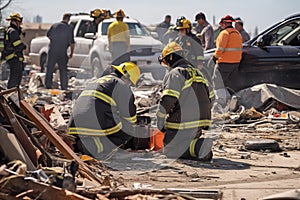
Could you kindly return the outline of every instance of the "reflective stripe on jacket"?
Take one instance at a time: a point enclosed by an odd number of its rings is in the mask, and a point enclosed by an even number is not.
[[[134,127],[137,121],[136,111],[136,107],[134,103],[134,97],[130,88],[119,78],[115,74],[102,77],[88,85],[78,98],[75,103],[72,113],[69,130],[69,134],[76,134],[92,136],[105,136],[117,133],[122,130],[124,132],[130,135],[134,135]]]
[[[211,101],[209,97],[209,91],[207,85],[208,85],[207,81],[203,76],[199,69],[193,67],[183,60],[175,68],[171,69],[164,79],[163,84],[163,90],[161,99],[159,103],[159,108],[157,114],[157,118],[166,118],[165,128],[170,129],[182,130],[187,129],[203,127],[208,128],[211,123]]]
[[[3,55],[4,53],[3,58],[7,61],[11,60],[15,58],[22,62],[24,60],[23,51],[26,47],[22,42],[20,36],[21,31],[20,30],[16,25],[12,24],[8,27],[8,28],[5,34],[5,45]]]
[[[242,38],[240,34],[237,30],[232,27],[228,27],[220,32],[220,33],[216,40],[216,50],[214,54],[218,59],[217,62],[220,63],[239,63],[242,57]]]

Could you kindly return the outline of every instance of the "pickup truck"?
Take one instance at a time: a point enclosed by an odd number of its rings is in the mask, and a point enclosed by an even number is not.
[[[93,20],[88,14],[79,14],[71,16],[70,23],[74,30],[75,46],[73,58],[69,60],[68,65],[69,68],[80,68],[90,72],[94,76],[99,76],[111,63],[111,54],[108,49],[107,29],[110,23],[111,23],[115,20],[114,18],[106,19],[101,23],[99,24],[98,33],[95,34],[86,32],[86,24]],[[130,57],[131,61],[136,63],[139,67],[145,67],[153,65],[159,65],[157,57],[158,58],[163,48],[162,43],[158,40],[138,21],[127,16],[123,21],[128,24],[130,31]],[[45,36],[32,39],[30,46],[30,52],[29,54],[32,64],[40,65],[42,69],[46,67],[47,63],[47,58],[49,39]]]

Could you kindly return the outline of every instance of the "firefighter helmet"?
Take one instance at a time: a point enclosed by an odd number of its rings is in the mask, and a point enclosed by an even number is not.
[[[176,28],[179,29],[190,29],[192,27],[191,24],[190,20],[186,19],[182,19],[182,20],[178,22]]]
[[[187,18],[184,16],[179,16],[176,20],[176,25],[178,25],[178,23],[182,20]]]
[[[9,17],[10,18],[5,19],[8,20],[15,20],[19,22],[22,22],[23,21],[23,17],[20,17],[22,16],[18,13],[11,13]]]
[[[228,15],[227,15],[223,17],[222,17],[219,23],[219,25],[220,25],[225,22],[228,23],[230,23],[235,22],[234,18],[232,16]]]
[[[117,70],[133,83],[135,86],[140,76],[140,70],[138,66],[132,62],[125,62],[117,66],[112,65],[113,68]]]
[[[94,18],[97,18],[102,16],[103,14],[102,10],[98,9],[93,9],[95,10],[91,11],[90,16]]]
[[[125,14],[123,10],[122,9],[118,9],[115,13],[115,17],[120,17],[124,18],[125,16]]]
[[[181,54],[183,50],[181,46],[177,43],[175,42],[171,42],[167,44],[164,48],[161,55],[158,58],[158,59],[160,63],[165,62],[166,57],[173,53],[176,53],[180,55]]]

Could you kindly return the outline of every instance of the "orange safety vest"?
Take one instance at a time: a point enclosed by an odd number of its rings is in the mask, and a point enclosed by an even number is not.
[[[239,63],[242,57],[242,38],[240,33],[235,29],[231,27],[229,27],[220,32],[220,33],[216,40],[216,50],[214,54],[214,56],[218,58],[217,62],[220,63]]]

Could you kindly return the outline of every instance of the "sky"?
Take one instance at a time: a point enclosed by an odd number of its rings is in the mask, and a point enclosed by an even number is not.
[[[195,16],[198,12],[204,12],[208,21],[212,24],[215,16],[215,23],[218,23],[222,16],[229,14],[235,17],[240,17],[244,22],[244,28],[250,33],[254,32],[255,27],[257,27],[259,32],[270,26],[280,20],[295,13],[300,13],[300,0],[240,0],[179,0],[108,0],[52,0],[14,0],[9,7],[3,11],[3,17],[13,11],[20,12],[24,19],[24,21],[32,21],[34,16],[38,15],[42,16],[43,22],[48,23],[53,23],[61,20],[62,14],[68,12],[74,13],[81,12],[87,12],[87,13],[96,8],[104,8],[109,9],[113,12],[120,8],[124,10],[125,14],[133,18],[137,19],[142,23],[146,25],[157,24],[163,21],[165,15],[169,13],[172,17],[172,23],[175,23],[177,17],[184,16],[188,19],[194,22]]]

